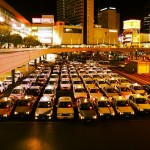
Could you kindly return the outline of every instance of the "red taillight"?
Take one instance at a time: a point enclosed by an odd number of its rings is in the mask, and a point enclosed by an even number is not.
[[[110,107],[110,105],[107,105],[107,107]]]
[[[92,108],[94,107],[89,107],[90,110],[94,109]]]
[[[69,103],[68,105],[69,109],[71,106]]]
[[[126,106],[129,106],[129,104],[126,104]]]
[[[27,106],[30,106],[30,103],[28,103]]]
[[[9,108],[11,106],[7,105],[6,104],[6,108]]]

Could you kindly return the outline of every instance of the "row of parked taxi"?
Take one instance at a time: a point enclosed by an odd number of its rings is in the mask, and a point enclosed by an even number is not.
[[[9,97],[3,97],[0,101],[0,118],[17,117],[25,117],[34,118],[35,120],[42,119],[52,119],[56,115],[56,119],[74,119],[76,115],[78,119],[84,120],[84,119],[88,120],[102,118],[123,117],[130,117],[136,114],[141,113],[149,113],[150,111],[149,96],[146,92],[141,85],[132,82],[116,73],[114,73],[106,67],[100,65],[96,62],[89,63],[85,64],[75,62],[71,62],[70,64],[59,65],[55,65],[53,68],[49,67],[45,67],[44,65],[39,65],[28,77],[23,80],[21,84],[13,89]],[[71,91],[73,94],[73,96],[63,95],[56,100],[57,90]],[[56,109],[56,114],[54,114],[54,109]]]

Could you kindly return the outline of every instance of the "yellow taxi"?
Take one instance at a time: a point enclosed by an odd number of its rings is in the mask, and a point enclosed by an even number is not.
[[[99,116],[100,118],[104,117],[108,118],[113,117],[115,116],[115,112],[108,98],[104,96],[102,96],[102,97],[97,99],[97,100],[94,101],[94,105],[95,105],[98,111]]]
[[[112,104],[115,111],[117,115],[121,116],[130,117],[135,115],[135,113],[128,100],[129,99],[127,99],[123,96],[113,96],[112,99]]]
[[[56,107],[57,107],[57,119],[74,119],[74,110],[72,98],[68,96],[63,96],[58,99],[58,103]]]

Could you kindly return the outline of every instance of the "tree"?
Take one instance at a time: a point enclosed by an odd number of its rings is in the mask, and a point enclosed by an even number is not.
[[[18,34],[13,34],[9,37],[11,38],[10,41],[13,45],[14,43],[14,47],[17,47],[17,45],[22,44],[22,37]]]
[[[40,43],[37,39],[37,37],[33,36],[29,35],[31,36],[28,36],[23,39],[23,43],[26,47],[35,46],[41,45],[41,41]]]
[[[9,27],[5,25],[0,25],[0,46],[1,48],[2,44],[8,43],[9,46],[10,39],[10,35],[11,31],[10,27]]]

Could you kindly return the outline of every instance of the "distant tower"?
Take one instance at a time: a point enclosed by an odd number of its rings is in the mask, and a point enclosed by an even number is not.
[[[102,28],[117,29],[119,34],[120,30],[120,14],[116,12],[116,8],[112,7],[110,7],[106,8],[108,7],[101,9],[100,10],[98,13],[98,25],[99,23],[102,27]]]
[[[143,30],[140,32],[146,33],[150,33],[150,0],[148,0],[148,1],[145,6],[143,12],[142,25],[141,29]]]
[[[83,26],[83,34],[84,44],[92,44],[94,39],[93,40],[93,36],[94,32],[93,33],[94,27],[94,0],[57,0],[57,20],[60,21],[65,21],[65,23],[75,25],[79,25]]]

